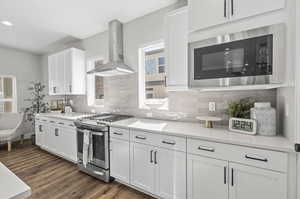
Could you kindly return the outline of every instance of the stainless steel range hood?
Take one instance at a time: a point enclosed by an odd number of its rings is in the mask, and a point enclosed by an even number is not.
[[[104,64],[100,63],[96,65],[94,69],[86,73],[90,74],[94,74],[100,76],[109,76],[124,75],[132,73],[134,73],[134,70],[130,67],[124,63],[123,44],[123,26],[121,22],[117,20],[112,20],[114,21],[109,22],[109,62]]]

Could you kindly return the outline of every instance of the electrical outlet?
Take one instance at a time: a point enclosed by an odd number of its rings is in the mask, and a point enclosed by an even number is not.
[[[212,112],[216,111],[216,103],[214,102],[209,102],[209,111]]]

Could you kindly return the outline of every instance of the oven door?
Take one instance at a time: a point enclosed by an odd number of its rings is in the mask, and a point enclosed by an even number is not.
[[[89,132],[89,139],[90,141],[88,153],[88,163],[98,167],[100,167],[104,169],[109,169],[109,135],[108,131],[98,132],[91,130],[77,128],[77,144],[78,144],[77,148],[78,156],[78,160],[82,161],[83,157],[83,146],[84,132],[87,131]]]
[[[94,165],[105,169],[109,169],[109,133],[107,132],[99,132],[91,131],[90,134],[90,138],[89,157],[90,163]]]

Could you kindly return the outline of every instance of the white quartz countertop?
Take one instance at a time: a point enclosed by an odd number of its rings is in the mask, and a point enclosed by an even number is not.
[[[164,134],[177,136],[184,137],[200,139],[204,140],[230,144],[266,149],[278,151],[291,152],[295,152],[293,143],[285,137],[279,136],[272,137],[247,135],[231,132],[224,127],[216,127],[212,129],[204,128],[202,124],[198,123],[186,122],[181,122],[158,120],[153,119],[135,118],[128,119],[115,122],[111,123],[111,126],[146,131],[154,133]]]
[[[24,199],[30,196],[31,194],[31,188],[21,180],[12,172],[7,168],[0,162],[0,198],[3,199]]]

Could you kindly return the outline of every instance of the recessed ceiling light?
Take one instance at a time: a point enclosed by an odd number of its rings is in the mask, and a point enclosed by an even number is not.
[[[13,26],[13,23],[9,21],[1,21],[1,24],[7,26]]]

